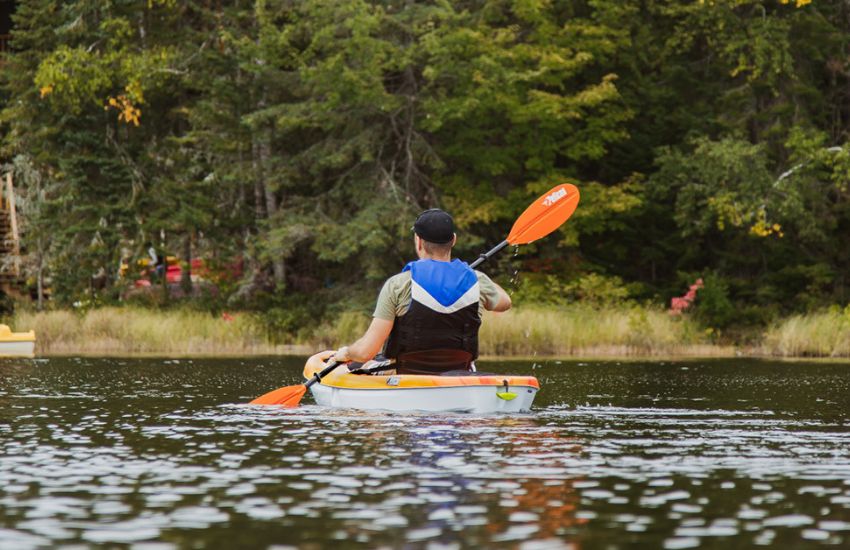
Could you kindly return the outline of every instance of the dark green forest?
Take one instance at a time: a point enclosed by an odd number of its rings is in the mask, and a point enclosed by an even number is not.
[[[538,195],[559,182],[575,183],[583,198],[574,216],[557,234],[484,266],[507,286],[518,275],[517,301],[550,303],[638,301],[664,307],[698,278],[706,280],[696,302],[710,327],[761,326],[778,316],[848,303],[850,292],[850,4],[843,0],[642,0],[299,1],[279,0],[23,0],[16,3],[9,47],[0,66],[0,162],[15,175],[22,227],[23,267],[28,287],[49,290],[48,307],[140,300],[159,307],[187,303],[200,308],[256,310],[283,328],[295,328],[343,310],[370,306],[383,279],[413,258],[411,222],[420,210],[438,205],[453,213],[459,228],[458,257],[470,260],[504,238],[517,215]],[[150,246],[181,261],[186,276],[192,259],[202,258],[207,285],[189,293],[189,283],[128,296]]]

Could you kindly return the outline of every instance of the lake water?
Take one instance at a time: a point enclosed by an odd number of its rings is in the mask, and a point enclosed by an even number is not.
[[[372,413],[321,409],[307,396],[298,410],[244,406],[244,402],[271,389],[300,381],[301,359],[192,360],[56,358],[0,362],[0,548],[110,547],[164,550],[170,548],[553,548],[749,548],[760,545],[788,548],[850,545],[850,364],[765,363],[753,360],[674,362],[509,362],[484,364],[484,370],[538,375],[542,386],[532,413],[507,416]]]

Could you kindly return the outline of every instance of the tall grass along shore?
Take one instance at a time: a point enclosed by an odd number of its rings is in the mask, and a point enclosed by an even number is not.
[[[842,310],[836,308],[803,315],[796,315],[786,318],[770,327],[764,337],[760,352],[765,355],[788,357],[850,357],[850,306]]]
[[[80,313],[62,310],[37,313],[27,312],[18,313],[12,323],[15,330],[35,329],[36,333],[36,354],[47,355],[99,354],[108,355],[141,354],[225,355],[305,353],[309,350],[272,344],[259,328],[253,316],[240,314],[215,318],[207,313],[189,310],[162,311],[131,308],[108,307]]]
[[[63,310],[43,312],[20,312],[9,322],[15,330],[35,329],[37,336],[36,353],[44,355],[92,354],[137,354],[228,355],[289,353],[304,354],[350,342],[361,334],[368,325],[369,318],[366,314],[350,312],[335,316],[332,322],[319,325],[307,334],[282,345],[273,342],[284,340],[285,335],[271,335],[260,317],[247,313],[218,316],[191,310],[153,310],[138,308],[107,307],[80,313]],[[480,337],[481,353],[486,356],[623,355],[729,355],[729,349],[709,345],[696,325],[686,318],[674,318],[661,311],[636,307],[601,309],[572,306],[553,308],[519,308],[503,314],[486,314]]]
[[[745,355],[792,357],[850,357],[850,310],[832,310],[788,317],[767,328],[758,343],[741,348],[713,343],[707,331],[688,316],[672,316],[663,310],[638,306],[591,307],[574,304],[569,306],[519,307],[505,313],[486,315],[480,334],[480,348],[482,356],[684,356],[701,357]],[[102,354],[107,355],[158,354],[181,355],[227,355],[308,354],[319,349],[329,349],[356,339],[368,327],[369,316],[359,312],[342,313],[295,338],[273,333],[260,317],[249,313],[236,313],[219,316],[192,310],[155,310],[127,307],[107,307],[83,312],[60,310],[37,313],[24,311],[5,321],[17,331],[35,329],[37,336],[36,354],[44,355]]]
[[[735,354],[731,347],[712,345],[707,340],[706,334],[690,318],[672,316],[663,311],[636,306],[596,308],[576,305],[556,308],[520,308],[501,314],[489,314],[485,319],[479,336],[482,355],[507,356],[713,356],[727,356]]]

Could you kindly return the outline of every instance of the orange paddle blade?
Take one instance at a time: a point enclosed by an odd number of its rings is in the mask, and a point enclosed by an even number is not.
[[[546,236],[562,225],[574,212],[579,202],[579,189],[573,184],[561,184],[551,189],[529,206],[517,220],[513,226],[507,240],[511,245],[527,244]]]
[[[281,405],[287,407],[295,407],[299,404],[307,389],[305,385],[301,384],[299,385],[283,387],[272,391],[257,398],[250,402],[250,404],[263,405]]]

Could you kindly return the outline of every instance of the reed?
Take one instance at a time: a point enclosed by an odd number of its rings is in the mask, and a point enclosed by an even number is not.
[[[9,323],[17,330],[35,329],[37,336],[37,353],[46,355],[103,354],[238,355],[291,353],[304,354],[353,342],[365,331],[370,320],[368,315],[357,312],[344,312],[329,318],[309,331],[303,340],[287,345],[275,345],[269,341],[269,333],[259,317],[246,313],[233,314],[232,320],[193,310],[155,310],[131,307],[107,307],[80,313],[60,310],[39,313],[22,311]],[[700,356],[732,355],[732,348],[711,345],[696,323],[686,317],[674,317],[662,310],[638,306],[596,308],[578,305],[557,307],[518,307],[506,313],[486,314],[480,335],[480,354],[488,356],[673,356],[677,355]]]
[[[706,332],[693,320],[685,316],[672,316],[664,310],[634,305],[595,307],[576,304],[568,306],[521,306],[504,313],[486,313],[479,336],[481,356],[502,356],[731,356],[735,354],[734,347],[717,345],[709,342]],[[367,315],[350,312],[339,316],[314,335],[313,342],[327,348],[351,342],[361,335],[368,325],[369,319]]]
[[[236,314],[230,319],[214,317],[207,313],[189,310],[162,311],[128,307],[107,307],[80,313],[59,310],[38,313],[24,311],[18,313],[11,324],[18,330],[35,329],[37,338],[36,354],[151,354],[160,353],[185,355],[246,354],[272,354],[293,351],[292,346],[280,346],[269,343],[257,319],[248,314]]]
[[[776,323],[767,330],[760,350],[760,354],[787,357],[850,357],[850,308],[843,311],[835,309],[788,317]]]
[[[310,340],[315,349],[334,349],[339,346],[352,343],[364,334],[370,324],[370,317],[363,312],[348,311],[337,315],[333,315],[330,320],[325,322],[315,330]]]
[[[580,305],[539,308],[516,308],[505,313],[487,313],[480,334],[481,355],[502,356],[524,356],[537,355],[560,356],[636,356],[691,355],[709,356],[734,354],[732,348],[713,345],[706,341],[705,334],[690,318],[670,315],[664,311],[638,306],[628,306],[597,308]]]

